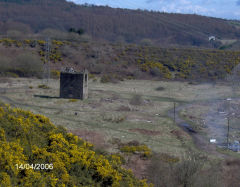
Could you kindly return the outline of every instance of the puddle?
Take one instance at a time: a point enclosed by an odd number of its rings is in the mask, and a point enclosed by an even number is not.
[[[186,131],[190,133],[197,133],[189,124],[185,123],[180,123],[179,126],[180,126]]]

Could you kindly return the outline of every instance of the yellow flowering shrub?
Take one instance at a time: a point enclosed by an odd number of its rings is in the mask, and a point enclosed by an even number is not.
[[[57,78],[60,78],[60,71],[54,70],[52,70],[51,73],[51,77],[59,79]]]
[[[149,186],[146,181],[136,179],[132,172],[121,167],[122,159],[120,155],[102,155],[94,152],[93,145],[72,134],[67,132],[64,128],[54,126],[49,119],[42,115],[37,115],[27,111],[17,108],[12,108],[8,105],[0,104],[0,186],[73,186],[137,186]],[[27,164],[32,167],[38,164],[43,165],[52,165],[52,169],[20,168]],[[149,150],[142,146],[141,150]]]
[[[44,46],[46,43],[46,41],[42,40],[37,40],[37,42],[40,46]]]
[[[5,187],[10,186],[11,186],[11,182],[10,177],[6,172],[1,172],[0,175],[0,184],[2,184],[2,186],[7,186]]]
[[[79,100],[77,99],[69,99],[68,102],[77,102]]]
[[[122,146],[120,149],[121,152],[131,154],[140,154],[140,156],[144,157],[142,158],[147,158],[151,156],[152,154],[151,148],[150,150],[146,145],[135,145],[137,146],[129,145],[124,145],[126,146]]]
[[[53,39],[52,44],[59,46],[65,45],[64,44],[64,42],[56,40],[54,40]]]
[[[159,62],[151,62],[147,61],[146,63],[140,64],[140,69],[145,72],[151,71],[150,70],[150,69],[157,68],[161,74],[164,78],[171,79],[172,77],[170,70],[165,66]]]

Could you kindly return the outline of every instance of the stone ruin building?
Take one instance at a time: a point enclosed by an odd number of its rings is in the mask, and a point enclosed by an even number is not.
[[[85,70],[81,72],[76,72],[72,69],[74,68],[65,68],[65,69],[61,71],[60,78],[60,97],[62,98],[81,99],[87,99],[88,97],[88,72],[89,71]]]

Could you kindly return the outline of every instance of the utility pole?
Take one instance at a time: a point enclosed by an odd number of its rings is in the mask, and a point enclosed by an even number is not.
[[[45,54],[44,62],[43,73],[43,79],[44,83],[46,81],[47,84],[50,78],[50,61],[49,63],[50,59],[49,60],[50,56],[50,39],[48,38],[47,37],[44,48]]]
[[[230,98],[225,99],[227,100],[228,104],[228,110],[227,123],[228,127],[227,134],[227,146],[229,149],[229,136],[230,122],[230,115],[231,111],[230,107],[231,101],[233,99]]]
[[[227,138],[227,146],[229,149],[229,131],[230,119],[228,115],[227,120],[228,125]]]
[[[174,126],[176,123],[176,102],[174,100]]]

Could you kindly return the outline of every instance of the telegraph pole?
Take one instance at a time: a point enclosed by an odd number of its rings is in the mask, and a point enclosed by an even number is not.
[[[228,106],[228,110],[227,123],[228,127],[227,134],[227,146],[229,149],[229,136],[230,122],[230,115],[231,111],[230,107],[230,103],[232,99],[231,98],[227,98]]]
[[[176,123],[176,102],[174,100],[174,126]]]
[[[48,82],[50,78],[50,61],[49,63],[50,59],[49,60],[50,56],[50,39],[48,38],[47,37],[44,48],[45,54],[44,62],[43,73],[43,81],[46,81],[48,84]]]
[[[227,138],[227,146],[229,149],[229,131],[230,119],[228,115],[227,120],[228,125]]]

